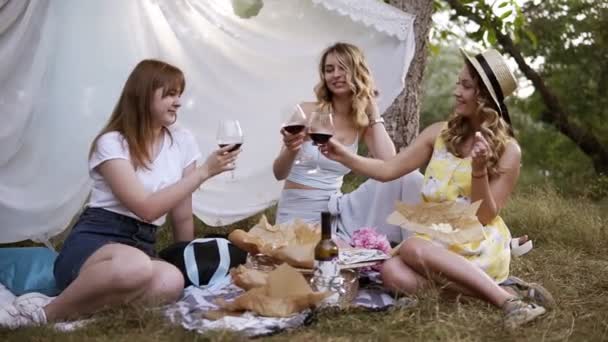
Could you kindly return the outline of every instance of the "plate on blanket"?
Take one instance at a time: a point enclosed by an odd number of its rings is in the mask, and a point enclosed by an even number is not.
[[[341,269],[351,269],[372,266],[390,258],[391,256],[377,249],[354,248],[341,248],[339,254],[339,263]],[[271,271],[281,264],[281,261],[263,254],[258,254],[254,255],[250,254],[247,259],[246,267],[261,271],[267,272]],[[311,273],[313,269],[305,268],[295,268],[302,273]]]
[[[363,267],[361,266],[356,266],[365,263],[377,263],[390,258],[390,256],[382,251],[376,249],[356,248],[344,248],[339,250],[339,263],[344,266],[348,266],[351,265],[357,267]]]

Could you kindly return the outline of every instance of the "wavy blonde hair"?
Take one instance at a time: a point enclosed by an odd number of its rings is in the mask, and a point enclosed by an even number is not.
[[[179,68],[159,60],[148,59],[140,62],[130,74],[125,84],[119,99],[108,121],[92,142],[89,153],[89,159],[96,148],[97,142],[103,134],[113,131],[121,133],[128,146],[132,164],[136,170],[140,168],[148,169],[151,162],[150,147],[153,143],[154,137],[151,108],[154,93],[158,88],[163,88],[162,97],[166,97],[171,90],[182,94],[185,88],[185,81],[184,74]],[[170,139],[173,139],[169,132]]]
[[[376,97],[378,94],[373,81],[369,67],[361,50],[356,46],[348,43],[338,42],[327,48],[323,51],[318,68],[320,79],[319,83],[314,88],[318,103],[321,108],[331,108],[332,100],[332,94],[325,81],[324,70],[326,59],[329,54],[334,54],[341,66],[346,72],[346,81],[352,92],[352,121],[358,129],[366,128],[369,124],[369,120],[368,115],[365,111],[370,102],[371,98]]]
[[[491,176],[495,176],[501,172],[498,166],[498,162],[504,151],[507,144],[513,136],[512,128],[504,120],[500,115],[497,107],[490,94],[482,82],[480,77],[472,65],[466,60],[466,66],[475,84],[478,106],[475,115],[481,116],[481,125],[480,130],[490,146],[488,164],[488,171]],[[458,147],[462,144],[468,136],[475,134],[467,119],[454,111],[450,116],[447,126],[441,133],[441,137],[445,143],[448,151],[461,159],[464,156],[458,151]]]

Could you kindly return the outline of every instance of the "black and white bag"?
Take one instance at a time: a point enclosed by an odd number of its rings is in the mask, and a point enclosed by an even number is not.
[[[245,263],[246,261],[247,253],[223,238],[204,238],[202,239],[196,239],[190,242],[179,242],[172,245],[161,251],[159,255],[162,259],[176,266],[183,273],[185,287],[192,285],[211,290],[218,289],[227,285],[230,283],[229,269]]]

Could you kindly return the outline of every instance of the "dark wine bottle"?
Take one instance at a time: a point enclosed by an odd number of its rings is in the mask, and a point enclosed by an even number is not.
[[[332,239],[331,224],[331,214],[328,212],[321,212],[321,239],[315,248],[315,261],[320,264],[326,262],[334,262],[334,260],[337,265],[337,261],[339,253],[338,247]]]
[[[315,260],[314,265],[313,282],[313,286],[316,291],[328,292],[332,292],[332,295],[325,299],[323,305],[336,305],[339,299],[339,295],[336,290],[335,285],[337,279],[340,278],[339,257],[339,250],[337,244],[332,240],[331,223],[331,214],[328,212],[321,212],[321,239],[315,248],[314,254]]]

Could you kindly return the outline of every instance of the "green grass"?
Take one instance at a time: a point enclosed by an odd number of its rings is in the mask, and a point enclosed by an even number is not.
[[[301,328],[261,339],[272,341],[376,341],[393,340],[428,341],[608,341],[608,219],[606,202],[595,202],[585,198],[569,198],[550,188],[525,188],[516,193],[503,213],[503,217],[515,235],[526,233],[534,239],[535,247],[531,253],[512,262],[512,273],[530,281],[540,282],[552,292],[558,301],[558,307],[536,322],[511,332],[501,328],[501,315],[498,310],[480,301],[463,298],[452,300],[440,298],[434,289],[418,295],[419,303],[415,308],[390,310],[385,312],[370,312],[358,309],[340,313],[323,311],[316,314],[312,324]],[[216,332],[202,335],[168,324],[156,310],[128,307],[97,314],[98,320],[83,329],[70,333],[56,332],[50,328],[32,328],[15,331],[0,330],[0,341],[182,341],[226,341],[243,340],[243,336],[229,332]],[[212,229],[199,224],[198,232],[224,232],[236,228],[248,228],[258,220],[258,216],[223,228]],[[166,232],[161,235],[161,245],[169,242]],[[274,211],[270,209],[265,213],[272,217]]]

